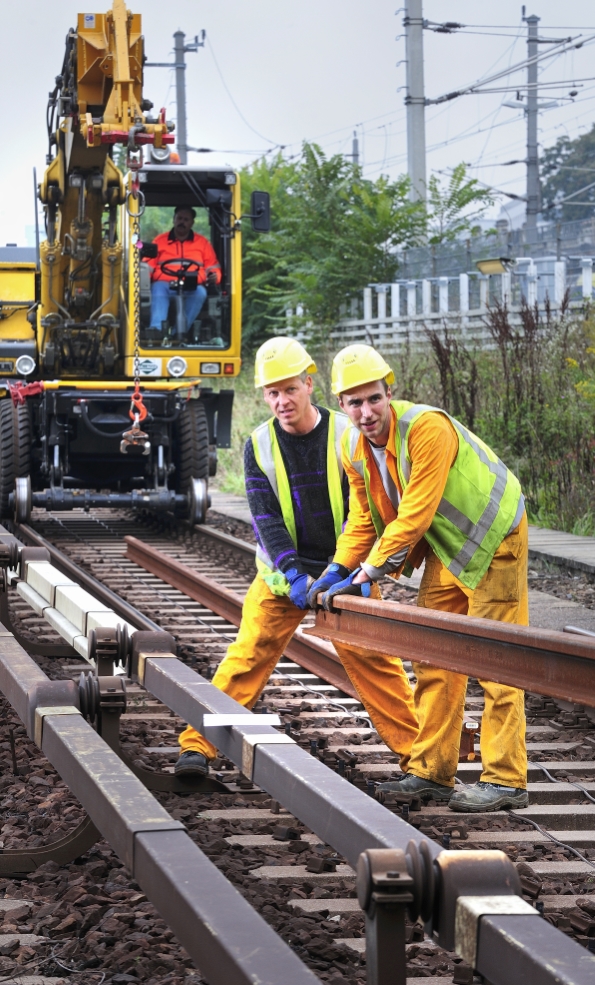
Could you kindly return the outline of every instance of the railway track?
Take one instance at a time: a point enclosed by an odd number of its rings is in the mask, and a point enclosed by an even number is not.
[[[323,839],[313,831],[318,826],[301,809],[290,816],[278,802],[291,804],[292,795],[272,799],[250,780],[243,777],[229,749],[215,770],[225,792],[186,795],[182,801],[173,793],[157,794],[173,816],[182,817],[193,837],[320,977],[338,983],[363,981],[364,920],[355,896],[354,856],[345,848],[345,837],[326,830]],[[595,727],[584,708],[563,706],[546,697],[528,697],[531,807],[526,811],[459,817],[433,804],[387,804],[386,817],[406,818],[423,837],[450,849],[503,849],[519,868],[524,896],[536,903],[548,921],[591,950],[595,941],[595,838]],[[203,528],[172,541],[171,530],[147,527],[124,516],[96,512],[89,517],[72,515],[34,521],[35,530],[14,531],[28,544],[40,536],[128,603],[121,614],[129,620],[134,610],[176,637],[181,658],[208,678],[220,660],[239,620],[238,601],[253,576],[253,548],[224,534]],[[255,710],[278,713],[287,734],[310,753],[313,767],[319,760],[364,792],[396,771],[395,759],[376,734],[328,645],[302,634],[282,660]],[[129,688],[129,705],[120,722],[128,757],[144,770],[167,772],[176,754],[175,735],[183,723],[138,685]],[[453,961],[454,955],[424,936],[420,923],[408,926],[407,965],[409,976],[464,979],[469,970]],[[10,599],[11,614],[25,635],[47,646],[58,642],[41,617],[33,615],[16,596]],[[54,678],[80,672],[75,664],[39,659]],[[470,684],[466,713],[479,722],[482,709],[481,690]],[[459,775],[463,782],[474,782],[481,770],[476,761],[461,762]]]

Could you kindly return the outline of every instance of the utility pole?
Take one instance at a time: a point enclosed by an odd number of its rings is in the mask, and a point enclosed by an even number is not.
[[[523,6],[523,18],[527,24],[528,30],[527,42],[528,46],[527,103],[527,168],[526,213],[526,239],[528,243],[535,242],[537,237],[537,217],[540,207],[539,163],[538,150],[538,68],[536,60],[538,48],[538,25],[540,18],[534,15],[525,16]]]
[[[195,36],[194,41],[185,45],[185,33],[180,31],[174,32],[174,63],[154,63],[146,62],[144,67],[163,67],[174,68],[176,72],[176,96],[177,112],[176,127],[177,131],[176,144],[181,164],[187,164],[188,145],[187,140],[186,105],[186,86],[185,73],[186,69],[185,56],[186,52],[197,52],[199,48],[205,45],[206,31],[202,30],[199,41],[199,36]]]
[[[405,13],[404,24],[406,39],[406,70],[407,94],[405,100],[407,111],[407,135],[408,173],[410,180],[410,197],[412,201],[426,200],[426,152],[425,129],[425,100],[424,81],[422,0],[405,0]]]
[[[353,131],[352,150],[351,158],[354,165],[359,165],[359,144],[358,140],[357,131]]]

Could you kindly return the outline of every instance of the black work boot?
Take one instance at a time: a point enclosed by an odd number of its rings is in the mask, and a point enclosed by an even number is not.
[[[458,788],[450,800],[449,806],[453,811],[469,813],[486,812],[511,808],[525,808],[529,804],[527,789],[517,788],[479,781],[472,785]]]
[[[413,774],[406,774],[402,779],[378,784],[376,788],[376,793],[388,793],[405,794],[425,800],[433,799],[439,802],[448,802],[453,794],[453,788],[435,782],[427,779],[423,779]]]
[[[181,754],[176,762],[174,772],[176,776],[190,775],[199,776],[206,776],[209,771],[209,764],[208,760],[204,755],[194,751],[186,751]]]

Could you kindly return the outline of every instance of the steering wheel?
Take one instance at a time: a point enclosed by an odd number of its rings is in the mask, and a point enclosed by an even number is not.
[[[179,259],[175,258],[164,261],[160,264],[161,271],[167,276],[178,278],[182,277],[189,273],[197,272],[203,265],[197,261],[192,259],[182,258]],[[171,265],[176,265],[176,269],[171,269]]]

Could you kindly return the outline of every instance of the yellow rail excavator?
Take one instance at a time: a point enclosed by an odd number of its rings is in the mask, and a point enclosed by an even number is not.
[[[194,523],[203,523],[208,505],[208,477],[215,474],[218,447],[230,447],[233,389],[214,389],[215,378],[232,379],[240,371],[241,301],[240,185],[238,175],[227,167],[202,168],[174,163],[172,125],[162,111],[151,117],[152,104],[143,97],[144,46],[140,15],[128,12],[123,0],[116,0],[106,14],[79,14],[77,28],[68,32],[63,66],[48,100],[48,164],[37,193],[44,206],[47,236],[34,261],[0,257],[0,514],[26,522],[33,506],[55,511],[100,506],[167,510]],[[202,282],[200,262],[168,258],[159,265],[153,237],[171,228],[174,209],[190,211],[199,231],[213,247],[221,273],[219,284],[211,277],[201,289],[207,294],[198,314],[187,300]],[[167,288],[164,317],[156,326],[150,312],[156,264],[162,270]],[[265,232],[270,225],[267,193],[254,192],[250,216],[254,228]]]

